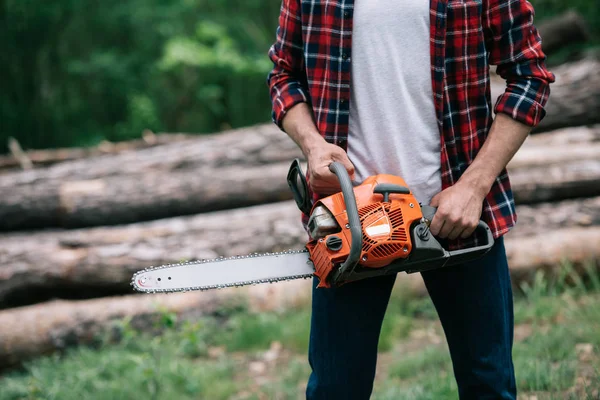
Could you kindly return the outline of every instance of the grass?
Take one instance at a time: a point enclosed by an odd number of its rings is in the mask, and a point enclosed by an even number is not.
[[[118,326],[120,340],[116,343],[107,339],[98,346],[73,348],[64,354],[39,358],[0,378],[0,400],[85,399],[235,399],[301,399],[310,370],[306,358],[310,321],[310,308],[306,305],[280,312],[253,314],[240,304],[226,307],[215,315],[190,323],[181,323],[167,313],[160,323],[163,333],[159,336],[137,332],[125,321]],[[581,280],[570,265],[565,264],[559,277],[552,280],[539,273],[530,285],[523,285],[515,297],[515,316],[520,332],[514,345],[514,361],[519,393],[535,394],[538,399],[598,399],[600,387],[600,280],[597,271],[589,267]],[[393,293],[381,333],[378,372],[373,399],[455,399],[457,390],[447,346],[434,309],[429,298],[410,298],[400,289]]]

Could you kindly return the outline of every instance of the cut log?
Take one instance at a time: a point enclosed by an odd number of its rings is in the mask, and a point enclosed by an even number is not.
[[[145,329],[153,326],[148,323],[165,311],[178,314],[183,318],[191,319],[211,313],[226,299],[236,295],[252,295],[239,288],[230,288],[220,291],[196,292],[177,294],[135,295],[80,301],[58,301],[0,311],[0,368],[14,365],[39,355],[62,350],[67,346],[90,343],[100,334],[106,333],[114,322],[126,317],[132,318],[135,327]],[[507,236],[506,245],[513,285],[517,286],[526,281],[531,281],[536,271],[543,269],[547,275],[555,274],[560,261],[568,259],[576,269],[583,263],[594,262],[596,268],[600,268],[600,226],[588,228],[565,228],[536,236],[512,238],[511,233]],[[305,301],[310,295],[310,280],[301,280],[297,286],[303,289],[291,294],[286,283],[256,285],[253,289],[276,291],[279,298],[285,298],[289,303],[293,302],[292,296],[300,297]],[[408,281],[416,294],[425,295],[426,291],[419,274],[400,274],[396,285],[406,287]],[[162,311],[156,310],[159,305]]]
[[[76,345],[91,344],[98,340],[100,336],[111,334],[110,330],[114,323],[130,317],[132,327],[148,331],[164,312],[174,313],[184,320],[195,320],[201,315],[210,314],[219,305],[215,301],[216,296],[212,293],[195,292],[195,293],[166,294],[147,296],[120,296],[112,298],[81,301],[55,301],[33,306],[12,309],[0,312],[0,369],[18,365],[24,361],[34,357],[52,353]]]
[[[581,126],[564,128],[535,134],[536,135],[529,135],[517,155],[518,158],[522,152],[531,149],[541,147],[548,149],[555,147],[559,147],[565,149],[572,145],[592,145],[600,143],[600,125],[593,125],[591,126]]]
[[[295,202],[284,202],[271,205],[252,207],[189,217],[181,217],[116,227],[60,231],[34,232],[0,235],[0,307],[9,307],[42,301],[57,295],[68,298],[90,297],[119,293],[131,293],[130,280],[134,272],[147,266],[186,260],[245,254],[256,252],[279,251],[291,248],[301,248],[307,237],[302,228]]]
[[[69,181],[80,181],[129,175],[142,175],[182,171],[195,173],[203,169],[213,170],[235,165],[249,167],[291,160],[303,156],[297,145],[284,133],[272,123],[258,125],[211,135],[203,135],[196,138],[145,149],[66,162],[46,168],[0,175],[0,190],[40,183],[48,184]]]
[[[524,146],[511,161],[509,166],[510,170],[517,170],[526,171],[530,168],[539,168],[540,166],[561,165],[572,163],[576,161],[592,159],[591,160],[600,158],[600,141],[596,143],[578,143],[569,145],[539,146]]]
[[[157,171],[143,175],[124,175],[86,181],[44,182],[13,188],[0,198],[0,230],[9,230],[57,227],[75,228],[79,227],[121,224],[242,207],[291,199],[291,194],[285,178],[290,164],[286,162],[248,168],[236,166],[218,169],[203,169],[193,172],[189,170],[168,172]],[[523,164],[524,168],[508,168],[512,176],[516,201],[520,204],[539,202],[600,194],[600,146],[590,146],[584,150],[560,153],[557,149],[547,150],[562,162],[548,167],[544,158],[535,158],[530,155],[535,150],[519,152],[512,162]],[[578,159],[584,153],[591,158]],[[562,163],[569,157],[577,160]]]
[[[546,20],[536,26],[543,40],[542,48],[545,54],[549,55],[566,46],[571,46],[576,43],[580,43],[589,40],[590,36],[589,28],[584,18],[578,13],[573,10]]]
[[[509,167],[509,174],[512,184],[516,204],[528,204],[584,197],[590,197],[600,195],[600,156],[591,159],[531,167],[517,168],[513,169]]]
[[[546,107],[547,115],[536,128],[536,132],[546,131],[565,127],[596,124],[600,122],[600,61],[595,59],[589,59],[562,65],[554,69],[558,81],[551,85],[551,93]]]
[[[587,58],[582,60],[564,64],[551,70],[556,76],[556,82],[550,85],[550,96],[545,107],[546,114],[543,120],[533,129],[532,133],[546,132],[551,130],[568,127],[590,125],[600,123],[600,60],[593,58]],[[494,74],[491,81],[491,96],[493,103],[505,90],[506,82]]]
[[[54,297],[69,298],[85,298],[131,292],[130,279],[134,272],[149,266],[186,260],[210,258],[303,248],[307,237],[300,222],[299,213],[293,201],[193,216],[174,218],[125,226],[75,230],[9,234],[0,236],[0,307],[5,308],[40,302]],[[519,206],[517,210],[519,223],[510,234],[514,237],[524,237],[569,227],[587,227],[600,224],[600,196],[582,201],[571,201],[527,207]]]
[[[291,195],[286,179],[289,162],[250,168],[235,166],[225,168],[175,171],[156,171],[141,175],[112,176],[95,180],[56,182],[41,182],[30,185],[17,187],[9,191],[0,198],[0,230],[34,229],[59,226],[68,228],[122,224],[241,207],[290,199]]]
[[[35,150],[24,151],[23,154],[31,163],[33,167],[40,167],[68,161],[109,154],[113,154],[161,145],[197,138],[197,135],[185,134],[154,134],[149,131],[145,131],[142,139],[138,139],[120,142],[111,142],[105,141],[96,146],[84,148],[66,148]],[[14,169],[24,166],[18,155],[12,155],[0,155],[0,171]]]

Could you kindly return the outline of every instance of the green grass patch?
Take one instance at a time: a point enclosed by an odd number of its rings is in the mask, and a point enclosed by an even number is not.
[[[573,386],[574,382],[576,365],[576,361],[566,361],[558,363],[554,363],[547,359],[531,359],[519,357],[515,357],[515,370],[517,378],[517,384],[520,391],[544,391],[555,392],[565,390]]]
[[[39,359],[27,365],[25,373],[14,373],[2,378],[0,394],[1,400],[32,399],[59,399],[63,400],[96,399],[127,400],[140,398],[153,399],[196,399],[200,398],[227,399],[238,390],[232,378],[234,370],[232,362],[226,359],[216,361],[204,360],[200,365],[185,355],[180,345],[180,340],[172,335],[165,335],[157,338],[139,337],[132,343],[128,341],[98,350],[82,347],[68,352],[63,356],[54,356]]]
[[[264,313],[258,314],[252,313],[234,314],[228,320],[211,339],[212,344],[225,346],[228,351],[243,351],[268,349],[272,342],[279,341],[285,347],[302,353],[307,352],[310,328],[310,311],[306,309],[290,310],[285,313]]]
[[[404,379],[408,379],[425,374],[431,374],[440,371],[449,371],[451,368],[451,360],[447,348],[440,346],[428,347],[421,351],[398,360],[390,369],[390,376],[394,378]]]

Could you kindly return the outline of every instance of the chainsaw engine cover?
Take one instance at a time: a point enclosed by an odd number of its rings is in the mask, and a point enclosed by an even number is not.
[[[407,187],[404,179],[392,175],[380,174],[366,179],[361,185],[354,187],[354,192],[362,229],[362,246],[359,263],[362,268],[381,268],[399,259],[406,258],[411,254],[413,246],[410,230],[412,226],[420,222],[423,215],[419,203]],[[312,240],[307,245],[316,273],[320,280],[319,287],[330,287],[330,274],[337,265],[347,258],[350,250],[351,236],[345,202],[341,192],[315,202],[308,222]]]

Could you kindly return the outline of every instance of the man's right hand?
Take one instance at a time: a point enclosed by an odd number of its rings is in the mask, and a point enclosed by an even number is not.
[[[342,164],[352,179],[354,174],[354,167],[344,150],[338,146],[327,142],[322,138],[317,143],[309,146],[304,150],[305,156],[307,157],[309,182],[311,189],[315,192],[322,195],[329,195],[341,191],[341,187],[338,179],[335,174],[330,171],[329,166],[332,162],[336,161]]]
[[[338,179],[329,169],[329,165],[335,161],[340,162],[346,169],[351,178],[354,176],[354,166],[350,161],[345,151],[340,147],[336,145],[328,143],[320,134],[314,122],[312,115],[312,111],[306,103],[299,103],[291,108],[287,113],[283,120],[283,126],[284,130],[296,143],[302,150],[308,162],[308,167],[309,183],[313,191],[321,195],[329,195],[341,191],[341,187]]]

